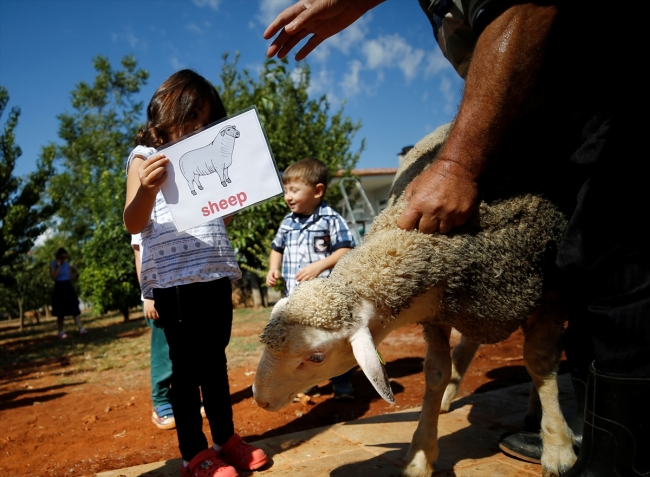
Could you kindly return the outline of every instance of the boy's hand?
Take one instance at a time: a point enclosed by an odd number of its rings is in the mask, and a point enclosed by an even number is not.
[[[296,280],[299,282],[307,281],[317,277],[322,273],[324,269],[321,264],[322,260],[308,265],[304,268],[299,271],[296,275]]]
[[[167,177],[166,165],[170,160],[162,153],[155,154],[143,161],[139,168],[138,173],[142,187],[149,192],[153,192],[157,193]]]
[[[271,270],[269,270],[268,274],[267,272],[266,282],[267,286],[271,287],[275,286],[280,276],[279,270],[275,269]]]
[[[154,305],[155,301],[150,299],[145,299],[144,302],[144,313],[145,317],[149,319],[158,320],[159,316],[157,310],[156,310]]]

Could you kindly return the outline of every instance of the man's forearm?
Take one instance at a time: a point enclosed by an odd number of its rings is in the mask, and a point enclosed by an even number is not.
[[[464,93],[457,117],[439,159],[460,165],[473,180],[477,181],[506,132],[521,111],[525,101],[535,86],[537,78],[544,63],[550,34],[557,12],[556,6],[540,6],[532,4],[514,5],[494,19],[481,33],[475,49],[468,73]]]

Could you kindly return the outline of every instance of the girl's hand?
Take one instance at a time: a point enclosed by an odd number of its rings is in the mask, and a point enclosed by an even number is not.
[[[149,319],[158,320],[159,318],[158,312],[155,308],[155,301],[150,299],[145,299],[144,302],[144,313],[145,317]]]
[[[166,169],[169,159],[162,153],[158,153],[143,161],[138,170],[138,174],[142,188],[149,192],[157,193],[168,176]]]
[[[296,280],[299,282],[307,281],[312,279],[318,277],[323,271],[322,267],[318,261],[311,264],[300,270],[296,275]]]

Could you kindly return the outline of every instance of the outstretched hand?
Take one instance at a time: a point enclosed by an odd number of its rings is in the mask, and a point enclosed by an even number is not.
[[[450,161],[438,160],[420,174],[407,188],[405,192],[405,198],[409,202],[397,221],[397,227],[407,230],[417,229],[422,232],[430,234],[436,232],[446,234],[451,230],[464,224],[471,215],[477,203],[478,189],[476,181],[462,166]]]
[[[267,56],[272,57],[276,55],[280,58],[284,58],[296,44],[309,35],[313,35],[295,56],[295,60],[302,60],[321,43],[325,40],[348,27],[369,10],[385,0],[301,0],[280,13],[264,32],[264,38],[269,39],[280,32],[267,51]]]

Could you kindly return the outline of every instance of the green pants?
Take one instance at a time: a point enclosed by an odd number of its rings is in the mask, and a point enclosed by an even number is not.
[[[151,395],[154,407],[171,403],[171,389],[172,365],[169,356],[169,347],[162,327],[158,320],[145,319],[151,330],[150,361]]]

